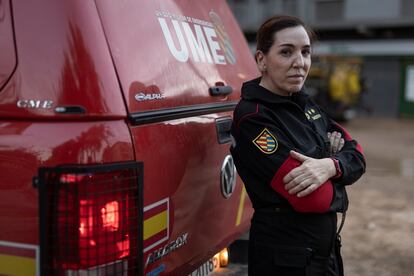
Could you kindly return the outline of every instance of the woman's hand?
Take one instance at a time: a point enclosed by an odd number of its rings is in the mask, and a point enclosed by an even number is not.
[[[308,195],[318,188],[330,178],[336,175],[336,171],[334,163],[332,159],[328,158],[316,159],[306,156],[294,151],[290,152],[291,157],[303,163],[298,167],[292,170],[285,176],[283,180],[285,184],[285,189],[288,190],[289,194],[296,194],[299,198]]]
[[[330,153],[333,154],[334,154],[340,151],[343,147],[345,143],[344,139],[340,136],[342,136],[340,132],[337,132],[335,131],[331,133],[329,132],[327,132],[327,136],[330,141]]]

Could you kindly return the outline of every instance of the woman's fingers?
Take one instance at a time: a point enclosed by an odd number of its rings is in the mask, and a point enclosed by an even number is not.
[[[303,197],[308,195],[315,191],[319,186],[315,184],[311,184],[313,185],[310,185],[305,189],[298,193],[297,194],[298,197]]]
[[[300,192],[301,193],[308,189],[312,185],[314,181],[312,179],[308,178],[303,178],[305,179],[301,179],[301,181],[295,182],[295,186],[294,186],[289,189],[287,189],[289,194],[296,194],[298,197]]]
[[[339,141],[340,138],[338,138],[338,132],[333,132],[331,136],[331,144],[332,152],[335,153],[338,151]]]
[[[285,189],[289,191],[290,195],[291,194],[295,193],[301,190],[300,188],[295,189],[297,186],[302,184],[309,176],[303,173],[299,173],[295,176],[292,174],[289,181],[287,182],[285,182]],[[301,189],[305,188],[307,187],[304,187]]]
[[[338,148],[338,152],[342,150],[342,149],[345,144],[345,140],[342,138],[341,137]]]
[[[290,156],[296,160],[301,161],[299,162],[303,162],[309,159],[309,157],[299,153],[293,150],[290,151]]]
[[[329,133],[328,131],[327,136],[330,142],[330,149],[332,154],[334,154],[338,152],[343,148],[345,140],[343,139],[341,133],[335,131],[331,133]]]

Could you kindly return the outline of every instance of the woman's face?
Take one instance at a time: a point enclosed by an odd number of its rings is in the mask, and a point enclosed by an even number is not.
[[[260,85],[277,94],[285,96],[300,91],[305,81],[309,71],[311,63],[311,47],[309,37],[303,26],[297,26],[283,29],[274,34],[274,42],[267,55],[260,51],[255,52],[259,68],[262,72],[262,77]]]

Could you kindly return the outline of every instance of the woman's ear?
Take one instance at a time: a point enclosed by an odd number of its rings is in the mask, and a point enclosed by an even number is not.
[[[255,57],[258,69],[260,70],[258,71],[265,72],[267,70],[266,65],[266,59],[264,54],[261,50],[257,50],[255,54]]]

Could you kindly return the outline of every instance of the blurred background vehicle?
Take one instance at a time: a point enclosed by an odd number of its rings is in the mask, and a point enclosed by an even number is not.
[[[361,73],[363,62],[361,58],[351,58],[335,56],[322,56],[314,59],[307,81],[307,92],[325,111],[330,117],[339,122],[346,122],[356,117],[358,111],[370,111],[370,109],[362,100],[363,93],[367,93],[366,81]]]

